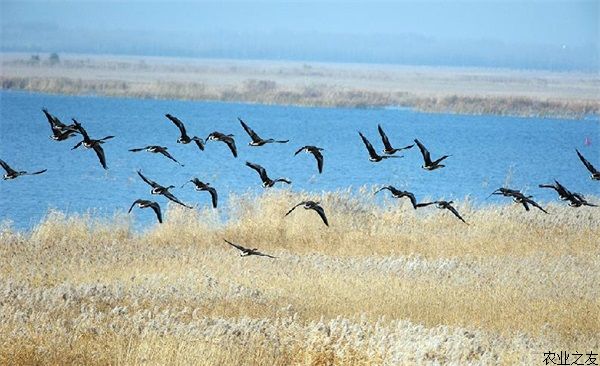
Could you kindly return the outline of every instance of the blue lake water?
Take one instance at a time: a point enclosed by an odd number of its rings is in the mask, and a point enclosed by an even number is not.
[[[600,124],[597,119],[571,120],[420,113],[404,109],[313,108],[254,104],[52,95],[48,94],[2,91],[0,95],[0,157],[17,170],[49,170],[44,174],[0,182],[0,221],[10,220],[16,228],[27,229],[38,223],[51,208],[70,213],[84,213],[93,208],[97,214],[111,216],[114,212],[126,210],[136,198],[155,199],[164,206],[166,199],[149,195],[149,188],[135,173],[139,168],[150,178],[164,185],[175,184],[174,195],[190,204],[209,205],[209,194],[195,192],[190,185],[178,188],[193,176],[211,184],[219,191],[220,205],[225,203],[230,192],[262,191],[258,174],[244,165],[246,160],[263,165],[272,178],[287,177],[293,181],[291,189],[317,192],[374,185],[391,185],[414,192],[418,197],[461,199],[468,195],[477,203],[486,203],[485,197],[510,177],[510,186],[526,190],[542,202],[556,199],[554,192],[537,188],[537,184],[551,182],[555,178],[572,190],[598,196],[600,184],[589,179],[589,175],[573,150],[577,148],[600,169]],[[73,117],[77,118],[93,138],[116,135],[104,145],[109,170],[103,170],[92,150],[70,150],[79,138],[58,142],[50,139],[50,128],[42,112],[43,106],[66,123]],[[357,131],[363,132],[379,151],[383,148],[377,130],[377,123],[382,124],[394,146],[406,146],[416,137],[428,147],[434,159],[445,154],[451,154],[445,168],[430,172],[421,170],[422,158],[417,147],[404,152],[404,158],[372,163]],[[163,116],[172,113],[185,123],[189,134],[205,137],[214,130],[235,135],[239,156],[236,160],[222,142],[209,142],[203,153],[193,144],[177,145],[178,129]],[[246,145],[250,141],[237,120],[239,115],[263,138],[290,139],[289,144],[274,144],[256,148]],[[305,153],[294,156],[294,152],[303,145],[315,145],[325,148],[324,174],[317,174],[315,158]],[[181,167],[160,155],[145,152],[131,153],[128,149],[148,145],[167,146],[172,155],[186,166]],[[150,212],[135,210],[136,223],[143,226],[154,222]],[[586,137],[593,143],[584,145]]]

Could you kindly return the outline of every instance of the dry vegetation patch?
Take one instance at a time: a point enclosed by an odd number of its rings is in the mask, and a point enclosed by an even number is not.
[[[4,225],[0,231],[0,364],[260,364],[291,365],[452,363],[469,364],[530,364],[543,362],[543,352],[565,350],[584,352],[599,350],[600,300],[600,251],[597,240],[600,229],[600,209],[548,205],[551,215],[523,211],[517,206],[472,207],[467,201],[457,203],[470,227],[439,210],[418,211],[392,200],[381,206],[345,192],[314,194],[274,190],[257,196],[245,195],[232,198],[226,210],[232,214],[225,222],[212,210],[188,210],[170,206],[165,215],[165,223],[140,232],[133,231],[131,218],[120,214],[111,219],[97,219],[89,215],[67,217],[54,211],[31,232],[17,232]],[[313,212],[302,210],[283,218],[290,205],[306,197],[320,200],[328,215],[331,227],[325,227]],[[274,255],[278,258],[241,257],[221,239],[226,238]]]
[[[209,60],[89,56],[66,55],[56,64],[30,62],[29,55],[17,54],[1,54],[0,82],[2,89],[81,95],[198,100],[211,100],[276,104],[333,107],[375,107],[400,106],[428,112],[579,118],[600,113],[600,78],[596,74],[562,73],[555,72],[407,66],[280,62],[270,61]]]

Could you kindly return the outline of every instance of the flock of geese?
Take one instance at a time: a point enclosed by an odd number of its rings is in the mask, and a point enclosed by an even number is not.
[[[51,128],[52,133],[51,138],[56,141],[64,141],[77,136],[82,139],[72,147],[73,151],[81,146],[94,151],[100,164],[104,169],[108,169],[103,144],[115,137],[111,135],[98,139],[92,139],[79,121],[73,118],[71,124],[67,125],[44,108],[42,110]],[[423,159],[422,169],[430,171],[445,167],[442,162],[452,155],[444,155],[432,161],[429,150],[418,139],[414,139],[414,143],[400,148],[394,148],[382,127],[378,124],[378,131],[384,147],[380,155],[362,132],[358,133],[367,150],[370,162],[380,162],[387,159],[403,157],[395,153],[411,149],[417,144]],[[227,147],[235,159],[238,155],[234,135],[213,131],[204,139],[197,136],[190,137],[183,122],[170,113],[164,116],[178,128],[180,135],[176,142],[180,144],[189,144],[193,142],[199,150],[204,151],[209,141],[223,142]],[[397,189],[389,184],[377,190],[375,194],[388,190],[395,199],[408,198],[414,209],[435,205],[438,209],[448,210],[459,220],[469,225],[453,205],[453,201],[445,201],[441,200],[418,203],[413,193]],[[561,200],[568,201],[571,207],[597,206],[588,202],[581,193],[572,192],[556,180],[551,184],[539,184],[540,188],[554,189]],[[523,206],[528,212],[532,206],[547,214],[548,212],[533,200],[533,196],[527,195],[516,189],[500,187],[488,196],[497,195],[512,198],[514,202]],[[138,176],[151,187],[150,195],[160,195],[173,202],[187,208],[193,208],[179,200],[169,191],[174,185],[164,186],[147,177],[138,169]],[[244,164],[257,172],[264,188],[273,187],[276,183],[288,184],[292,183],[288,178],[272,179],[267,173],[266,168],[248,161]],[[239,117],[238,119],[241,125],[250,138],[249,146],[258,147],[273,143],[284,144],[290,140],[263,139]],[[287,216],[299,207],[316,212],[325,225],[330,226],[324,210],[319,202],[307,200],[294,205],[284,216]],[[304,152],[311,154],[316,160],[318,173],[322,174],[324,161],[323,148],[311,145],[307,145],[299,148],[294,155]],[[204,191],[210,193],[213,209],[218,206],[218,194],[214,187],[194,177],[180,187],[192,182],[196,191]],[[183,167],[181,163],[169,153],[167,146],[150,145],[143,147],[129,149],[130,153],[145,151],[156,154],[160,154]],[[130,213],[135,206],[142,208],[152,208],[159,223],[163,222],[160,204],[155,201],[140,198],[134,201],[128,211]],[[5,171],[4,180],[14,179],[26,175],[38,175],[44,173],[46,169],[30,173],[14,169],[1,159],[0,164]],[[223,239],[227,243],[239,250],[242,257],[254,255],[276,258],[270,255],[262,253],[256,248],[250,249]],[[600,181],[600,172],[576,149],[577,156],[590,173],[592,180]]]

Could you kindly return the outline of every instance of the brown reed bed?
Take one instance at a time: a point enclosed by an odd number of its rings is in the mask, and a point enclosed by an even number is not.
[[[414,211],[408,204],[390,200],[381,206],[345,192],[314,194],[276,190],[259,195],[234,196],[226,209],[232,215],[224,223],[212,209],[192,210],[169,207],[163,223],[140,232],[133,230],[133,217],[117,214],[114,218],[98,219],[88,215],[67,217],[54,211],[30,232],[18,232],[5,225],[0,230],[0,364],[259,364],[293,365],[453,363],[468,364],[530,364],[543,362],[544,351],[597,352],[600,345],[597,329],[600,324],[600,248],[596,242],[600,231],[600,211],[594,208],[574,209],[558,203],[549,205],[550,215],[524,211],[518,206],[472,207],[467,200],[456,205],[471,226],[465,225],[444,211]],[[332,225],[327,229],[313,212],[302,210],[283,218],[290,205],[306,197],[320,199]],[[238,256],[236,251],[223,242],[223,238],[275,255],[277,259]]]

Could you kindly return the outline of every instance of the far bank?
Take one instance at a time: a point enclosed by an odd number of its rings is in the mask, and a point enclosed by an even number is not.
[[[42,54],[37,59],[28,54],[11,54],[3,53],[0,80],[3,90],[22,90],[75,95],[90,95],[167,99],[250,102],[255,103],[331,107],[379,108],[392,106],[407,107],[426,112],[572,118],[576,119],[600,114],[600,76],[592,74],[496,69],[455,68],[362,64],[303,63],[299,62],[184,59],[149,57],[63,55],[57,60]]]

